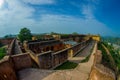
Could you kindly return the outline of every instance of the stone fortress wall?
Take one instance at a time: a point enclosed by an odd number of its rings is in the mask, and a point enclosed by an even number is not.
[[[95,54],[94,64],[91,71],[90,75],[89,80],[116,80],[115,72],[101,64],[102,58],[102,52],[99,50],[97,50],[97,52]]]
[[[8,56],[4,57],[0,62],[0,80],[17,80],[16,74],[14,69],[14,65],[11,61]]]
[[[31,58],[29,54],[27,53],[25,53],[23,54],[14,55],[10,56],[6,56],[1,60],[0,61],[0,80],[18,80],[16,75],[17,71],[22,70],[20,69],[31,68],[33,63]]]
[[[43,69],[52,69],[62,64],[66,61],[67,61],[68,58],[71,57],[75,56],[77,53],[78,52],[81,50],[91,42],[91,40],[85,40],[77,44],[70,48],[67,48],[63,49],[64,47],[61,48],[59,52],[57,49],[56,49],[52,51],[47,50],[47,48],[45,48],[45,51],[47,52],[41,52],[36,54],[36,52],[34,52],[30,49],[28,48],[26,51],[26,53],[23,53],[20,46],[19,45],[19,41],[18,43],[17,39],[14,39],[11,43],[8,49],[8,56],[5,56],[0,62],[0,79],[5,80],[17,80],[16,74],[17,72],[18,71],[22,69],[27,68],[34,67],[34,64],[36,64],[38,68]],[[77,38],[79,37],[76,38],[74,39],[78,41],[82,38]],[[64,45],[62,44],[61,46],[61,42],[60,41],[59,47]],[[51,49],[53,48],[48,48]]]
[[[82,42],[78,44],[77,44],[74,46],[70,48],[66,48],[56,52],[53,50],[54,51],[50,50],[42,53],[36,53],[38,54],[34,53],[31,49],[28,49],[27,52],[29,52],[31,57],[34,62],[36,62],[36,64],[37,64],[39,68],[44,69],[51,69],[52,67],[52,69],[58,66],[67,61],[69,57],[73,57],[74,56],[80,51],[87,46],[90,42],[91,41],[87,40]],[[35,44],[37,45],[36,42]]]
[[[4,45],[11,44],[11,41],[15,38],[9,38],[5,39],[0,39],[0,43],[2,43]]]

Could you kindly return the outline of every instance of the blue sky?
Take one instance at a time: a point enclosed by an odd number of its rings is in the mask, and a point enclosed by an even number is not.
[[[32,33],[44,33],[49,32],[68,33],[77,32],[81,34],[89,34],[87,33],[95,34],[108,35],[112,35],[119,36],[120,32],[119,29],[120,31],[120,4],[119,6],[120,0],[0,0],[0,36],[3,36],[7,34],[18,34],[21,28],[26,27],[30,29]]]

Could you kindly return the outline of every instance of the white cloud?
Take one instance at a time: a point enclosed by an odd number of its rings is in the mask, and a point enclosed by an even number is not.
[[[42,15],[41,21],[38,23],[36,23],[36,30],[34,27],[33,31],[37,31],[37,29],[41,27],[42,30],[40,31],[54,31],[58,32],[67,33],[67,32],[69,33],[77,31],[77,32],[86,34],[87,33],[100,34],[104,35],[104,34],[108,35],[113,32],[104,24],[94,19],[95,18],[89,19],[75,18],[73,17],[61,15]],[[45,29],[44,27],[45,25]]]
[[[92,11],[91,6],[87,5],[83,5],[82,8],[82,14],[86,15],[85,16],[85,18],[90,19],[94,18]]]
[[[68,33],[74,32],[85,33],[106,34],[111,34],[112,32],[106,25],[96,20],[92,14],[91,10],[85,6],[83,9],[83,13],[86,17],[85,19],[81,18],[77,18],[69,16],[63,15],[56,15],[44,14],[40,15],[38,22],[31,18],[29,17],[32,17],[35,10],[33,9],[35,8],[30,7],[25,4],[22,3],[18,0],[6,0],[7,6],[9,6],[3,9],[0,9],[0,36],[3,36],[7,34],[17,34],[22,27],[26,27],[30,28],[33,33],[41,33],[55,31],[55,32]]]
[[[82,7],[82,14],[83,14],[85,19],[81,19],[81,21],[80,19],[81,25],[86,26],[84,28],[86,32],[94,33],[98,34],[97,33],[99,34],[106,35],[111,35],[111,34],[115,35],[115,33],[103,23],[98,21],[93,14],[95,9],[97,8],[92,4],[97,4],[95,5],[99,4],[99,0],[88,0],[88,4],[83,4]]]
[[[31,17],[33,12],[34,12],[34,9],[33,8],[29,8],[29,7],[21,3],[17,0],[13,0],[9,1],[10,0],[5,0],[6,4],[5,2],[6,5],[4,5],[5,8],[4,9],[0,9],[0,36],[1,36],[3,32],[8,34],[13,33],[13,34],[17,32],[15,31],[19,31],[17,30],[24,26],[30,25],[35,22],[33,21],[35,20],[33,20],[28,17]],[[7,4],[8,7],[6,7]]]
[[[0,0],[0,9],[4,3],[4,0]]]
[[[23,2],[33,4],[52,4],[56,1],[52,0],[22,0]]]

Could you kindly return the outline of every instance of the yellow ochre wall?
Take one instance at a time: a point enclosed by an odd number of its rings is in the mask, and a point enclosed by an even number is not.
[[[100,41],[100,36],[92,36],[92,39],[98,41]]]

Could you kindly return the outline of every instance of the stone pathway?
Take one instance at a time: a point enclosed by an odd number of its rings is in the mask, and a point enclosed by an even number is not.
[[[94,45],[94,42],[91,43],[84,49],[75,56],[75,57],[67,59],[71,62],[80,63],[81,61],[82,60],[86,58],[91,52],[92,49]]]
[[[92,66],[94,61],[94,54],[96,50],[96,47],[95,47],[92,54],[91,55],[89,61],[85,63],[79,63],[77,67],[75,69],[67,70],[47,70],[33,69],[26,69],[22,71],[19,72],[20,78],[20,80],[86,80],[90,77],[89,76],[91,69]]]
[[[20,80],[41,80],[45,77],[53,73],[54,72],[56,71],[52,70],[44,70],[33,68],[29,68],[19,71],[18,75],[19,75]]]

